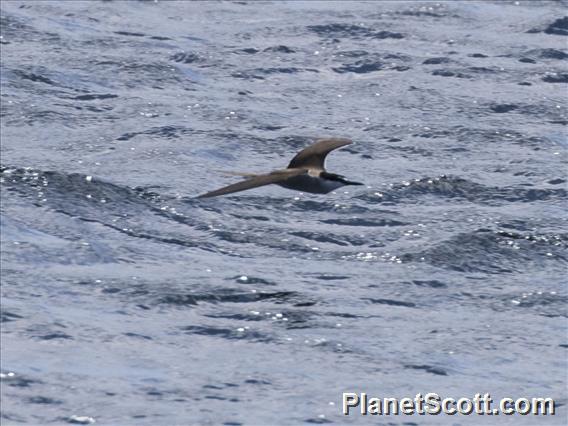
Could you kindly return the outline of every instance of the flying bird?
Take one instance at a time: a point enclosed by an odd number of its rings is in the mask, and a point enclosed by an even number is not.
[[[324,166],[325,158],[329,152],[352,143],[350,139],[340,138],[329,138],[318,140],[313,144],[298,153],[291,161],[286,169],[278,170],[265,174],[241,173],[231,173],[245,177],[243,181],[200,195],[196,198],[206,198],[229,194],[271,184],[275,184],[290,189],[312,193],[325,194],[346,185],[364,185],[361,183],[347,180],[344,176],[327,172]]]

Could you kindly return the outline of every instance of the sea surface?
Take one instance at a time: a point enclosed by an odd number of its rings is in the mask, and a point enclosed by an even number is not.
[[[568,29],[567,2],[491,1],[420,2],[292,1],[3,1],[1,5],[1,368],[2,424],[217,425],[373,424],[378,425],[563,425],[567,423],[568,288],[567,87]],[[380,416],[342,415],[342,392],[364,392],[373,397],[410,397],[431,392],[456,399],[489,392],[492,398],[550,397],[556,400],[555,416]],[[328,155],[327,169],[366,185],[346,187],[326,195],[302,194],[275,185],[212,199],[194,199],[197,195],[239,180],[223,172],[263,172],[285,167],[296,152],[323,136],[348,137],[356,143]]]

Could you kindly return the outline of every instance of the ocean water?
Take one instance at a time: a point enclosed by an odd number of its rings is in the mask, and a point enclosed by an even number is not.
[[[2,424],[216,425],[369,424],[567,424],[567,123],[567,23],[565,2],[326,2],[6,1],[1,3],[1,301],[2,325],[1,366]],[[430,392],[455,399],[489,392],[493,398],[552,397],[558,402],[556,416],[380,416],[342,415],[342,392],[363,392],[376,397],[409,397]],[[285,167],[294,154],[321,136],[349,137],[356,143],[328,155],[327,169],[366,184],[323,195],[305,194],[271,186],[217,198],[195,200],[194,196],[238,180],[222,171],[265,171]]]

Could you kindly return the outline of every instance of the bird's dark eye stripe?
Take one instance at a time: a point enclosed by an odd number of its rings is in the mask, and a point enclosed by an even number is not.
[[[346,178],[345,177],[340,175],[326,172],[321,172],[320,176],[325,179],[336,181],[342,181]]]

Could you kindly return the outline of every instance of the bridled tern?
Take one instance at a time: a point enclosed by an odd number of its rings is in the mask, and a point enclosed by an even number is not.
[[[198,196],[197,198],[205,198],[228,194],[271,184],[275,184],[290,189],[312,193],[325,194],[346,185],[363,185],[362,183],[350,181],[343,176],[327,172],[324,166],[325,158],[329,152],[352,143],[350,139],[340,138],[329,138],[318,140],[313,144],[298,153],[291,161],[286,169],[273,171],[267,174],[237,173],[233,174],[244,176],[245,180]]]

